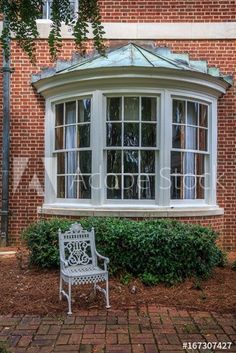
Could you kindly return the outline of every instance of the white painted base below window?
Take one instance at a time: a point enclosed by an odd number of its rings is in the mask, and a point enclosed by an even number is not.
[[[104,207],[75,206],[71,205],[59,204],[45,204],[41,207],[38,207],[38,214],[44,214],[64,216],[101,216],[124,217],[140,217],[145,218],[160,217],[164,218],[173,217],[192,217],[211,216],[224,215],[224,209],[216,206],[214,206],[186,207],[177,206],[173,207],[149,207],[144,209],[144,207],[118,207],[113,205]]]

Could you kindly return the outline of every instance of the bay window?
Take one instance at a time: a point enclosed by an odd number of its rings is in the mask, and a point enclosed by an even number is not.
[[[209,202],[209,190],[205,191],[209,175],[212,150],[209,145],[212,138],[209,138],[209,130],[212,125],[211,102],[182,96],[166,96],[160,92],[156,94],[146,92],[142,94],[105,94],[99,90],[95,100],[92,91],[89,95],[54,103],[55,124],[54,131],[54,151],[53,155],[56,160],[56,196],[57,202],[70,202],[80,205],[84,203],[94,205],[128,205],[135,206],[148,204],[157,207],[163,205],[161,200],[165,200],[165,206],[171,206],[172,202],[178,201],[185,205],[189,202]],[[161,177],[169,180],[169,187],[162,187]],[[159,159],[163,151],[166,159]],[[99,174],[99,185],[96,179]],[[167,131],[166,137],[163,132]],[[167,111],[171,112],[170,117]]]
[[[232,78],[220,72],[218,68],[212,68],[203,60],[191,60],[187,54],[173,53],[170,49],[154,46],[145,48],[133,43],[128,43],[121,47],[111,49],[105,57],[93,54],[85,58],[75,58],[71,61],[58,63],[53,69],[44,70],[32,76],[32,83],[39,93],[43,95],[46,101],[45,130],[45,195],[44,202],[39,212],[61,215],[106,215],[134,217],[177,217],[222,215],[224,210],[217,205],[217,100],[232,84]]]

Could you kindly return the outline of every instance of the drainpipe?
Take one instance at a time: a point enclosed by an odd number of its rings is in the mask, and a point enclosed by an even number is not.
[[[10,57],[8,58],[5,57],[5,53],[3,51],[3,66],[2,70],[3,76],[3,117],[2,140],[2,198],[1,221],[1,235],[0,242],[1,246],[8,246],[8,232],[9,210],[9,166],[10,144],[10,76],[11,72],[10,65]],[[6,26],[5,16],[3,22],[3,27]],[[8,38],[8,46],[10,46],[10,38]]]

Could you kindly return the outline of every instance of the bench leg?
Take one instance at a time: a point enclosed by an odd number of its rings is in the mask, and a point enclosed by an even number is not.
[[[71,282],[69,279],[68,288],[68,315],[71,315],[72,314],[71,305]]]
[[[62,298],[62,278],[60,274],[60,278],[59,291],[59,299],[61,302]]]
[[[96,289],[97,283],[95,282],[93,287],[94,295],[96,294],[97,288]]]
[[[109,303],[109,286],[108,279],[107,277],[106,284],[106,295],[105,293],[106,299],[106,307],[107,309],[111,307]]]

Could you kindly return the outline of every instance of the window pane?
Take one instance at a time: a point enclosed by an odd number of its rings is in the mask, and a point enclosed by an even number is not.
[[[137,97],[125,97],[124,100],[124,120],[139,120],[139,98]]]
[[[65,148],[68,149],[76,148],[76,126],[74,125],[70,125],[72,126],[66,126],[65,129]]]
[[[141,199],[155,199],[155,177],[153,176],[145,175],[141,175],[139,179],[139,184],[141,195]]]
[[[60,198],[65,198],[65,178],[64,176],[60,176],[58,177],[57,178],[57,197]]]
[[[190,125],[198,125],[198,103],[190,102],[188,102],[187,105],[187,124]]]
[[[147,124],[143,123],[142,126],[142,147],[156,147],[156,125],[152,124]]]
[[[57,156],[57,174],[65,174],[65,153],[58,153]]]
[[[90,176],[80,175],[78,179],[79,179],[77,185],[78,183],[78,198],[81,199],[91,199],[91,189],[90,180],[91,180]]]
[[[138,151],[134,151],[128,150],[130,151],[124,151],[124,173],[138,173],[139,164]]]
[[[78,147],[82,148],[85,147],[90,147],[90,124],[86,124],[84,125],[78,125]]]
[[[107,173],[121,173],[121,151],[107,151]]]
[[[124,199],[138,199],[138,177],[134,175],[125,175],[124,178]]]
[[[56,126],[63,125],[63,120],[64,108],[64,104],[57,104],[56,107]]]
[[[83,99],[78,101],[78,122],[81,123],[86,122],[90,122],[91,116],[91,99]]]
[[[76,176],[67,176],[66,179],[66,184],[67,198],[76,198],[77,196],[77,183]]]
[[[124,146],[139,146],[139,124],[137,123],[125,123],[124,126]]]
[[[121,97],[114,97],[110,98],[107,98],[107,120],[113,121],[120,120],[121,120],[122,116],[122,108],[121,103],[122,105],[122,101]]]
[[[153,151],[141,151],[141,173],[155,173],[155,152]]]
[[[179,148],[184,149],[185,147],[185,127],[183,126],[177,125],[173,125],[172,130],[172,138],[173,148]]]
[[[190,152],[186,152],[188,153],[184,153],[184,174],[196,175],[195,174],[195,154]]]
[[[107,146],[121,146],[121,130],[122,126],[121,123],[107,123]]]
[[[67,155],[67,164],[66,173],[69,174],[76,174],[78,166],[77,157],[77,152],[68,152]]]
[[[185,101],[173,100],[173,122],[176,123],[185,123]]]
[[[156,98],[144,97],[142,97],[141,100],[141,104],[142,104],[141,108],[142,114],[142,120],[147,121],[156,121]]]
[[[196,157],[196,174],[199,175],[203,175],[205,172],[204,162],[205,160],[205,156],[201,154],[197,154]]]
[[[197,177],[196,188],[196,198],[199,199],[204,199],[205,197],[205,178],[203,177]]]
[[[186,147],[187,149],[191,149],[196,150],[197,148],[197,131],[198,129],[196,128],[187,126],[187,134]]]
[[[63,149],[64,147],[63,138],[63,134],[64,128],[62,127],[60,127],[55,129],[55,136],[56,134],[55,139],[56,139],[55,142],[55,149],[58,150]]]
[[[76,103],[74,102],[69,102],[64,106],[66,106],[65,123],[66,124],[75,124],[76,122]]]
[[[90,151],[83,151],[79,152],[79,161],[80,173],[90,174],[91,172],[91,167],[92,161],[91,156],[92,158],[92,152]]]
[[[107,178],[106,182],[107,184],[107,199],[121,199],[121,176],[119,175],[108,175]]]
[[[183,153],[179,152],[171,152],[171,174],[182,174],[183,172]]]
[[[207,127],[208,125],[208,116],[207,118],[208,107],[206,105],[200,104],[200,108],[198,109],[200,109],[199,118],[199,124],[200,126]]]
[[[51,10],[52,4],[52,0],[45,0],[43,5],[42,8],[42,18],[45,19],[50,19],[51,17],[52,8]],[[75,8],[76,0],[72,1],[70,0],[71,13],[72,17],[75,15]]]
[[[182,199],[183,197],[183,177],[181,176],[171,176],[171,199]]]
[[[195,190],[196,184],[195,177],[193,176],[184,176],[184,199],[195,199]]]
[[[207,140],[208,130],[199,128],[199,150],[206,151],[208,150],[208,145]]]

